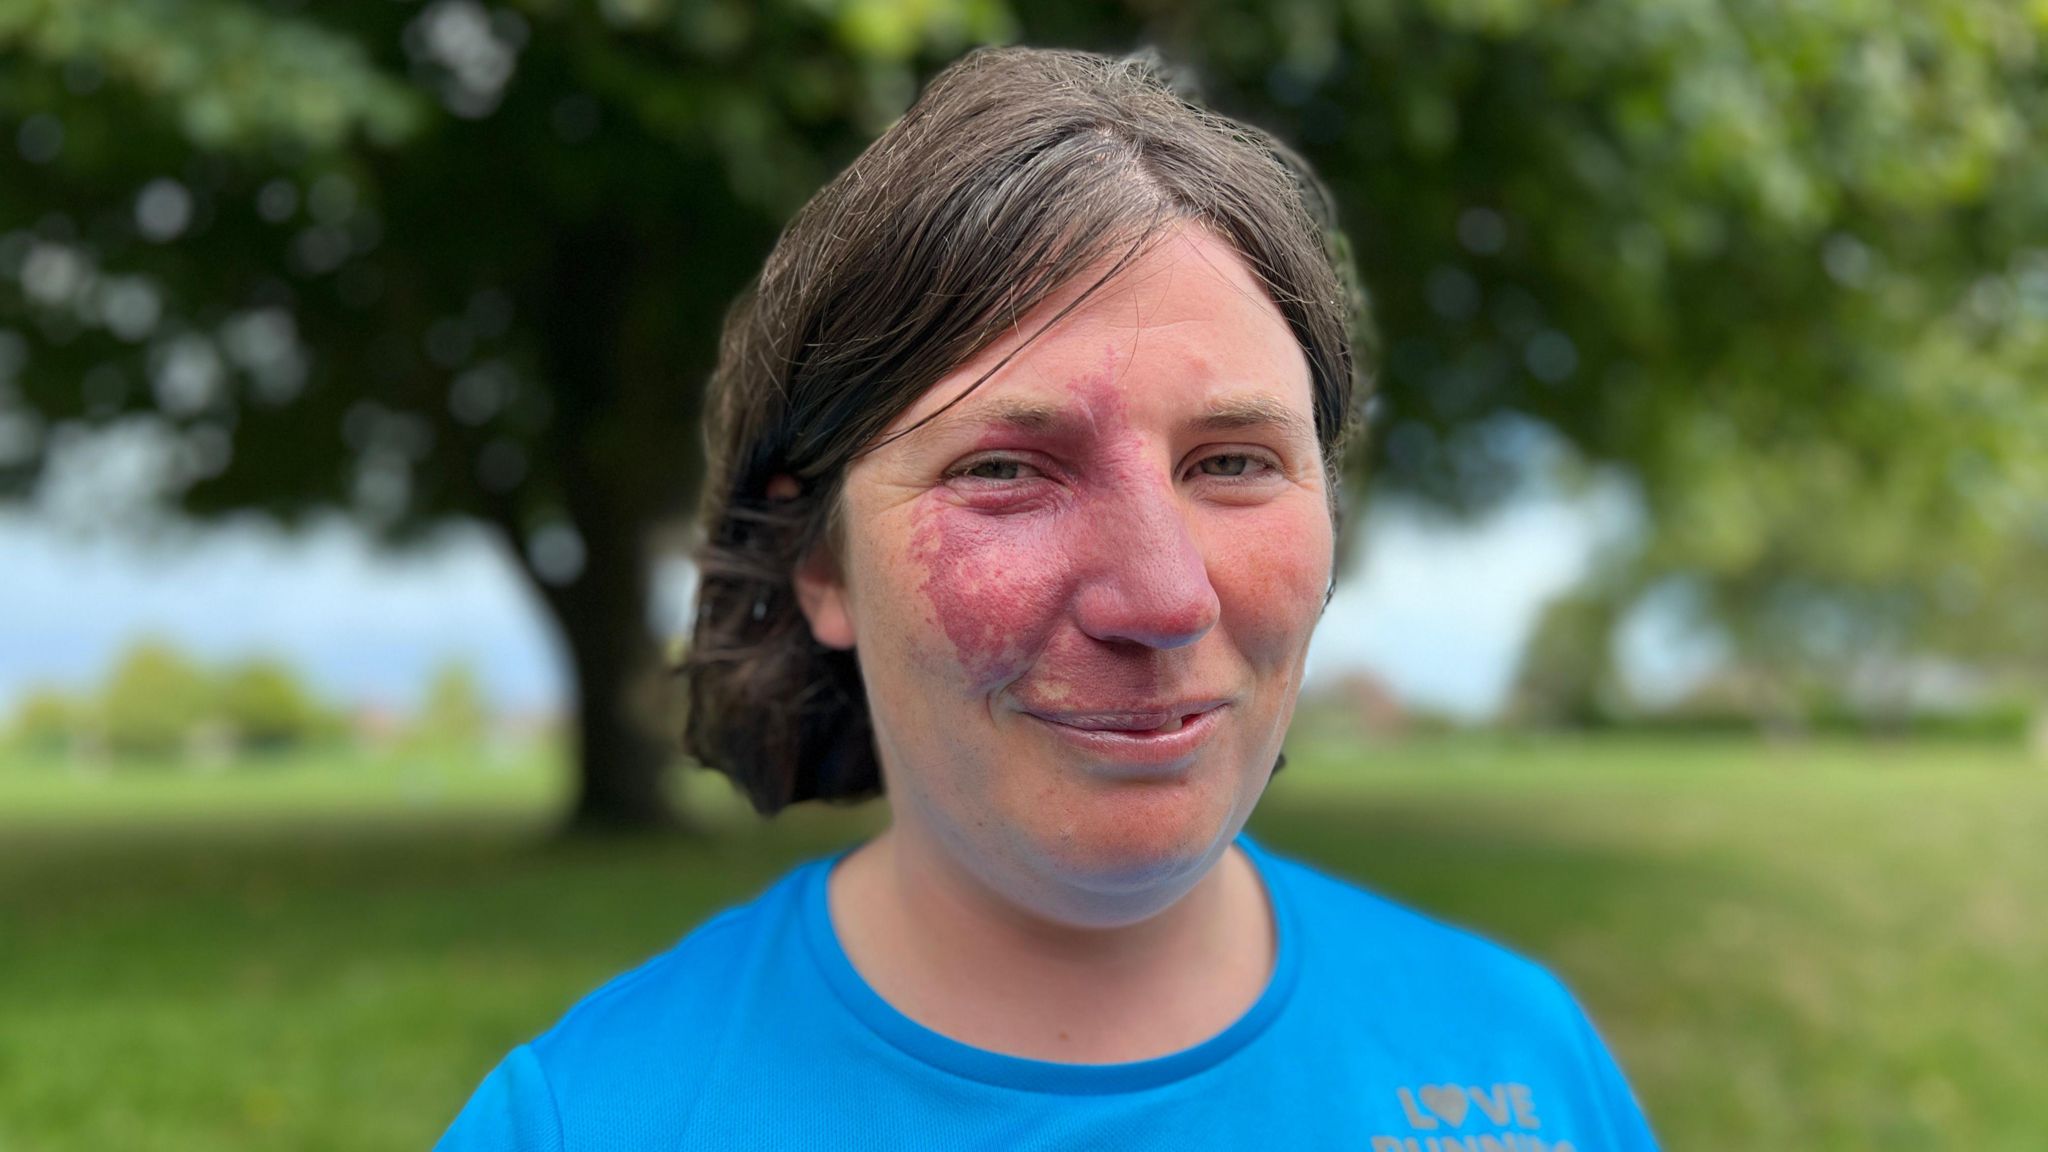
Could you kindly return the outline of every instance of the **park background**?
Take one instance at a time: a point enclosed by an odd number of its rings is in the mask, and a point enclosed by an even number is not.
[[[1327,0],[1005,4],[991,0],[175,2],[0,0],[0,1149],[421,1148],[493,1062],[585,992],[804,859],[874,831],[881,810],[800,807],[764,823],[719,779],[674,760],[675,688],[660,674],[689,615],[688,514],[702,466],[694,415],[723,311],[797,205],[906,108],[924,77],[978,42],[1158,49],[1209,104],[1277,131],[1324,174],[1367,288],[1375,397],[1352,477],[1353,529],[1288,756],[1251,827],[1271,844],[1526,951],[1558,970],[1588,1003],[1670,1148],[2037,1149],[2048,1132],[2048,635],[2048,5],[1993,0],[1704,4],[1670,0]]]

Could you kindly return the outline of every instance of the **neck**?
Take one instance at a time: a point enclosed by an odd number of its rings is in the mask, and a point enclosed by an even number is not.
[[[1114,927],[1080,927],[1046,919],[1002,896],[953,862],[939,846],[898,823],[844,859],[829,879],[828,892],[836,931],[853,965],[883,999],[918,1023],[966,1044],[1008,1054],[1073,1063],[1107,1063],[1154,1058],[1193,1046],[1225,1029],[1257,1000],[1271,975],[1275,948],[1272,918],[1256,869],[1233,844],[1191,888],[1155,915]]]

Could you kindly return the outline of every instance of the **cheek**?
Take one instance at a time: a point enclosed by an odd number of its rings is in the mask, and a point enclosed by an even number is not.
[[[934,506],[924,511],[912,536],[911,554],[931,622],[945,637],[944,651],[932,654],[964,671],[974,693],[987,691],[1023,673],[1051,636],[1070,586],[1072,545],[1047,524],[1028,517],[994,518],[952,506]]]
[[[1334,552],[1333,530],[1325,513],[1303,516],[1297,510],[1278,507],[1212,527],[1204,550],[1211,578],[1233,641],[1254,664],[1284,664],[1300,657],[1320,616],[1333,572]]]

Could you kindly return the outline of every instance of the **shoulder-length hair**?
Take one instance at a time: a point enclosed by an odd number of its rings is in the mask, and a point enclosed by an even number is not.
[[[1067,311],[1095,292],[1177,220],[1199,222],[1233,246],[1260,279],[1299,340],[1311,369],[1315,425],[1338,518],[1339,464],[1364,390],[1352,340],[1366,322],[1364,297],[1327,191],[1305,161],[1268,133],[1198,107],[1152,52],[1118,58],[1073,50],[1001,47],[974,50],[939,73],[905,114],[798,212],[728,313],[706,403],[707,473],[700,514],[699,587],[693,634],[677,673],[687,678],[684,748],[701,763],[730,777],[763,816],[803,799],[859,801],[883,790],[855,655],[816,643],[794,595],[794,568],[818,546],[840,551],[839,498],[846,469],[917,398],[1076,275],[1116,259]],[[781,474],[798,482],[770,496],[770,480]]]

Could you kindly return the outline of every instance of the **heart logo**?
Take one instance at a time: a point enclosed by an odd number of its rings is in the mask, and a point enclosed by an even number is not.
[[[1423,1085],[1420,1090],[1420,1098],[1425,1107],[1454,1127],[1460,1127],[1468,1112],[1470,1103],[1465,1089],[1456,1085]]]

